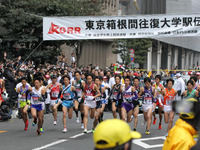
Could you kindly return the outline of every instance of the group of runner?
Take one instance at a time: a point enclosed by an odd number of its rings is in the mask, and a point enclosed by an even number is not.
[[[167,134],[172,127],[174,115],[175,115],[172,109],[172,102],[176,100],[176,96],[180,92],[173,89],[174,81],[172,78],[166,79],[166,88],[161,83],[161,75],[156,75],[154,84],[149,77],[144,78],[144,86],[141,86],[140,80],[137,76],[133,78],[129,76],[122,76],[118,74],[110,78],[114,82],[111,84],[109,83],[106,76],[90,74],[89,73],[84,76],[80,71],[74,71],[72,78],[68,75],[62,75],[62,85],[59,81],[57,75],[52,75],[47,86],[44,86],[42,77],[38,76],[34,77],[32,88],[27,81],[27,78],[22,78],[16,89],[17,92],[23,119],[25,126],[24,130],[27,130],[29,124],[27,116],[27,111],[30,107],[33,120],[32,126],[37,126],[37,134],[40,135],[45,131],[43,129],[45,102],[49,97],[53,118],[53,125],[57,125],[57,110],[59,105],[62,105],[63,117],[63,133],[67,133],[67,115],[70,120],[73,116],[73,110],[75,111],[76,117],[76,122],[80,123],[79,112],[80,107],[81,124],[81,128],[85,134],[88,132],[87,123],[88,125],[88,113],[93,122],[92,132],[95,132],[96,125],[103,120],[103,114],[106,104],[108,104],[108,100],[110,100],[112,104],[112,108],[113,118],[117,118],[117,111],[119,115],[119,118],[130,123],[134,119],[133,131],[136,131],[138,122],[139,106],[141,105],[146,126],[146,135],[150,134],[150,129],[153,118],[153,123],[155,126],[157,119],[155,112],[156,107],[158,107],[159,117],[159,124],[158,129],[162,129],[162,113],[164,110],[164,121],[167,125],[168,123]],[[200,87],[197,83],[197,77],[193,76],[187,83],[187,90],[180,94],[187,98],[192,97],[197,99],[200,94]],[[0,80],[0,87],[1,95],[4,89],[3,84],[3,80]]]

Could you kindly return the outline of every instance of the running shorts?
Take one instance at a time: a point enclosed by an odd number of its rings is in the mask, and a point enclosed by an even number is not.
[[[142,104],[142,108],[144,112],[146,112],[150,109],[153,109],[153,104]]]
[[[57,100],[50,100],[50,105],[53,106],[55,105]]]
[[[167,112],[168,113],[172,111],[172,106],[170,106],[164,105],[164,112]]]
[[[101,108],[102,108],[102,106],[101,101],[96,101],[96,109]]]
[[[125,108],[127,112],[128,112],[133,109],[133,104],[132,103],[128,103],[122,102],[121,107]]]
[[[96,108],[96,101],[89,101],[85,100],[84,103],[84,105],[89,106],[91,108]]]
[[[38,111],[44,110],[44,103],[40,104],[32,104],[31,107],[32,108],[36,109]]]
[[[62,106],[64,106],[68,108],[68,109],[74,107],[74,103],[73,100],[68,101],[64,100],[63,99]]]
[[[27,104],[27,102],[25,101],[21,101],[20,99],[20,108],[22,108],[26,106]]]
[[[105,98],[104,100],[101,100],[101,104],[108,104],[108,102]]]

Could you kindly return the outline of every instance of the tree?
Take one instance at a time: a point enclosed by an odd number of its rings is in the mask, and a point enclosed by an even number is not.
[[[147,56],[148,48],[151,47],[151,39],[146,39],[142,38],[144,39],[123,39],[114,41],[114,46],[116,49],[116,50],[112,52],[115,54],[120,54],[122,61],[123,59],[123,64],[125,61],[127,65],[128,64],[130,63],[130,56],[129,51],[130,49],[134,49],[135,53],[134,54],[134,59],[135,57],[134,63],[138,63],[141,69],[142,68],[143,68],[144,63],[146,62]]]
[[[126,65],[127,65],[131,62],[129,49],[128,44],[128,40],[124,39],[118,39],[120,40],[115,40],[114,43],[113,47],[116,49],[113,51],[112,50],[113,54],[119,54],[122,60],[122,63]]]
[[[76,0],[53,0],[55,1],[49,0],[28,0],[30,1],[24,0],[0,0],[0,25],[7,30],[7,34],[0,37],[3,41],[0,51],[1,50],[11,52],[16,56],[20,54],[24,58],[41,42],[43,38],[42,33],[43,24],[42,23],[42,16],[82,16],[95,15],[100,12],[101,7],[101,3],[91,1],[91,0],[80,1]],[[45,41],[39,48],[31,57],[33,60],[40,59],[40,61],[54,63],[56,60],[56,56],[60,55],[61,50],[60,46],[63,44],[66,44],[70,46],[76,46],[78,41]],[[81,54],[80,52],[77,54]]]

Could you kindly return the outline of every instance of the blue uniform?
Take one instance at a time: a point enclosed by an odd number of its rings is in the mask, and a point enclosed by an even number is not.
[[[73,98],[74,100],[74,94],[71,90],[71,85],[69,85],[67,89],[63,91],[62,95],[63,93],[63,99],[62,106],[64,106],[68,108],[70,108],[74,107]],[[66,88],[64,84],[63,89],[65,89]]]

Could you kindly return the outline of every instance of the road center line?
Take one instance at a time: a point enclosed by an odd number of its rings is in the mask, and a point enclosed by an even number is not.
[[[40,150],[50,147],[54,145],[56,145],[60,143],[62,143],[68,141],[67,139],[61,139],[63,140],[59,140],[46,145],[44,145],[44,146],[32,149],[33,150]]]

